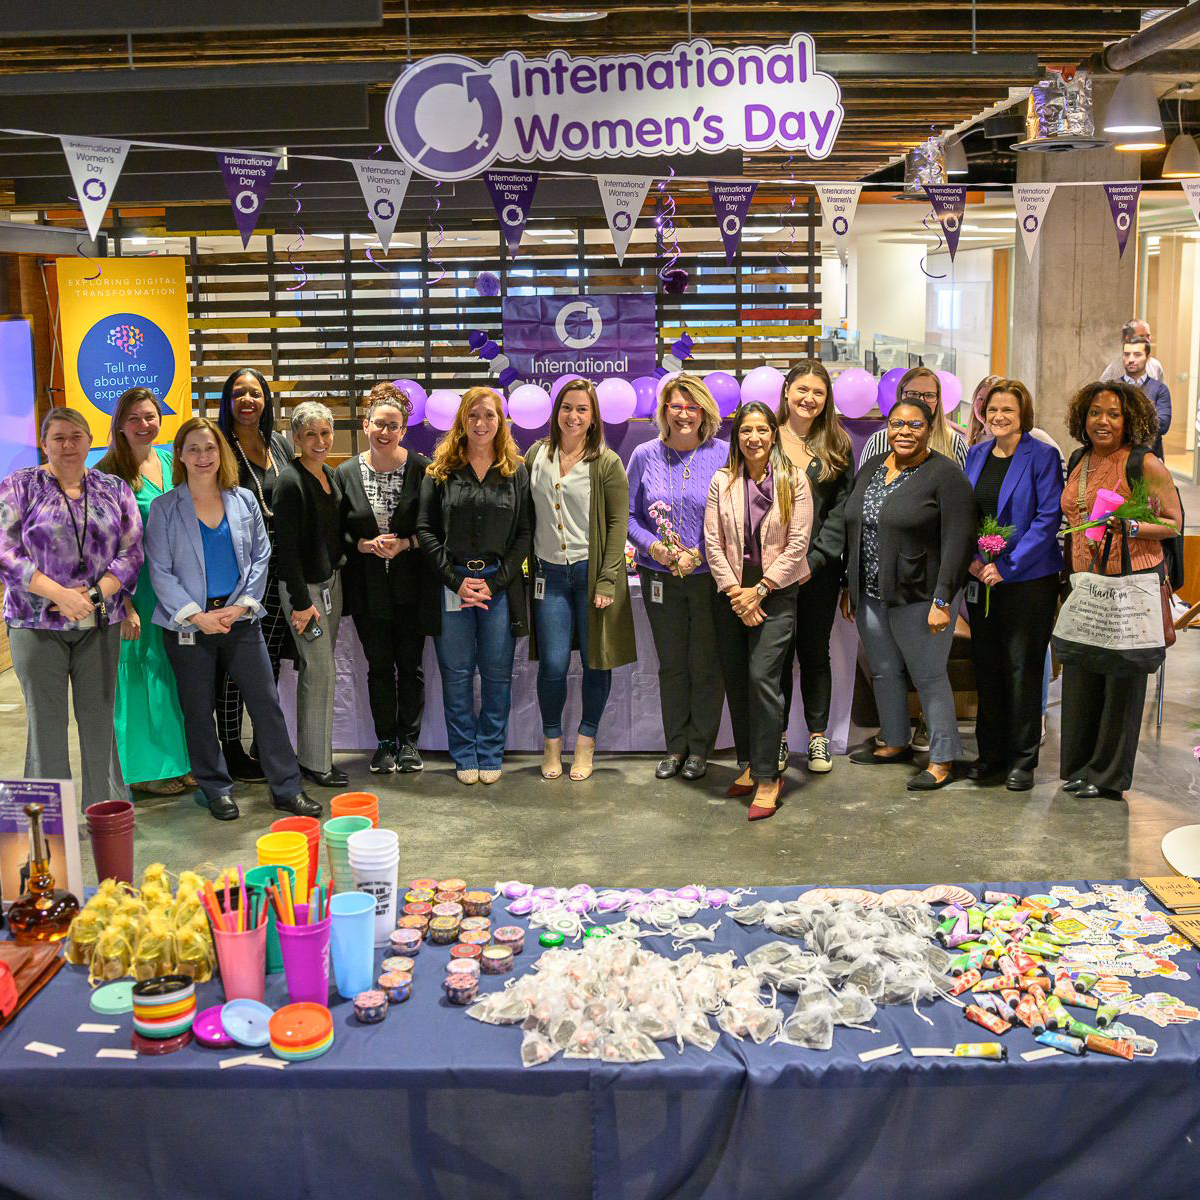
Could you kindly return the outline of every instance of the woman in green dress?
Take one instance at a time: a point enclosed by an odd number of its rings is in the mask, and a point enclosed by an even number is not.
[[[115,747],[125,782],[134,790],[157,795],[177,795],[192,785],[189,779],[189,761],[175,678],[163,648],[162,630],[151,621],[157,601],[146,565],[142,566],[130,609],[122,624],[114,719]],[[140,387],[128,390],[118,399],[112,422],[109,448],[96,469],[123,479],[132,488],[144,527],[150,503],[169,489],[172,471],[171,449],[154,445],[160,434],[162,405],[150,390]]]

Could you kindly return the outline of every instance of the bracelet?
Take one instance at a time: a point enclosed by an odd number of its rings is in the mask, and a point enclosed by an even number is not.
[[[949,602],[935,597],[932,601],[934,606],[941,610],[948,610],[950,606]]]
[[[1135,539],[1139,536],[1139,522],[1135,519],[1131,519],[1129,522],[1129,529],[1128,536]]]

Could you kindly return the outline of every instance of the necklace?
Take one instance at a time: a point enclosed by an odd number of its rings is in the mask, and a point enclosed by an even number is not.
[[[676,456],[677,460],[682,466],[682,478],[685,482],[691,478],[690,466],[699,448],[697,444],[685,462],[681,453],[668,446],[669,451]],[[670,460],[668,460],[669,473],[673,469]]]
[[[233,443],[234,448],[246,470],[254,487],[265,520],[270,521],[273,517],[273,513],[266,502],[262,482],[237,438],[234,436]],[[267,467],[263,468],[264,478],[268,470],[275,469],[278,474],[278,469],[271,446],[263,438],[267,453]]]

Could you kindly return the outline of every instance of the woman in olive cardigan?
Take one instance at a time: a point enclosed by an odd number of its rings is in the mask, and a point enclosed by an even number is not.
[[[561,776],[562,718],[571,650],[580,649],[584,671],[582,712],[570,776],[574,781],[590,778],[597,729],[611,686],[611,670],[636,659],[636,645],[624,553],[628,506],[628,481],[619,457],[605,445],[595,389],[590,382],[578,378],[561,389],[553,407],[549,436],[533,445],[525,458],[531,486],[534,537],[529,569],[532,584],[529,658],[539,660],[537,689],[544,734],[543,778],[553,779]]]

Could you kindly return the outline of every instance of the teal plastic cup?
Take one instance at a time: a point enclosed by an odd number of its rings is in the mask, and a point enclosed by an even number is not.
[[[352,999],[360,992],[372,989],[374,985],[374,937],[376,902],[374,896],[353,890],[332,895],[330,902],[331,929],[330,938],[332,962],[337,991],[343,998]]]
[[[357,815],[333,817],[325,821],[322,827],[325,842],[334,893],[355,890],[349,863],[347,841],[351,834],[373,827],[370,818]]]
[[[265,865],[252,868],[245,872],[246,885],[253,896],[266,900],[266,885],[277,885],[277,872],[282,871],[286,873],[290,887],[294,890],[295,884],[295,871],[292,867]],[[268,906],[267,936],[266,941],[266,974],[279,973],[283,971],[283,962],[274,909]]]

